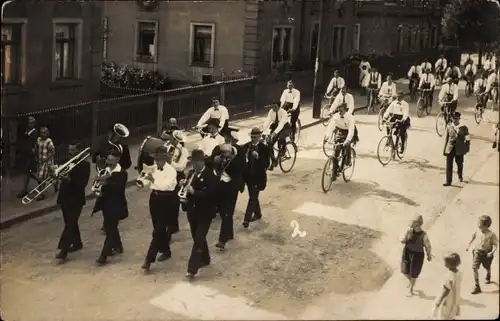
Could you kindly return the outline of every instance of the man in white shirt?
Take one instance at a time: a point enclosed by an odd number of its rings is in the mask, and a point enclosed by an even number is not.
[[[367,105],[368,105],[370,98],[370,94],[374,95],[375,100],[377,97],[382,84],[382,78],[380,73],[379,73],[375,67],[370,70],[370,71],[365,78],[366,80],[365,79],[366,86],[368,90],[367,101]]]
[[[360,83],[362,87],[366,88],[367,83],[365,79],[368,74],[370,69],[371,69],[371,64],[364,58],[363,58],[359,66],[360,72],[359,83]]]
[[[333,116],[330,121],[325,131],[324,141],[329,141],[332,135],[335,135],[334,144],[342,144],[345,149],[346,153],[346,160],[347,166],[351,166],[351,155],[350,149],[351,143],[357,143],[357,136],[354,115],[347,113],[347,108],[346,104],[341,104],[338,108],[338,113]],[[335,148],[335,156],[338,157],[340,152],[340,148]],[[336,174],[332,178],[334,181],[336,178]]]
[[[452,78],[453,82],[458,85],[459,79],[462,78],[461,72],[458,66],[457,66],[452,62],[450,60],[448,68],[446,70],[444,77],[447,78]]]
[[[296,132],[296,123],[299,117],[300,113],[300,91],[294,88],[293,82],[291,80],[287,82],[287,88],[283,92],[280,99],[281,107],[285,110],[290,113],[291,117],[290,118],[290,123],[293,137]],[[294,139],[292,136],[292,141]]]
[[[448,110],[450,115],[454,113],[457,107],[458,101],[458,85],[454,84],[451,78],[447,78],[444,84],[441,88],[438,98],[441,106],[441,110],[444,111],[444,105],[448,104]]]
[[[224,137],[218,132],[219,124],[218,119],[209,119],[206,124],[207,130],[209,134],[204,137],[201,141],[199,145],[199,149],[203,151],[206,157],[210,157],[212,154],[214,148],[219,145],[225,142]]]
[[[206,112],[202,116],[198,122],[197,125],[198,128],[203,128],[203,130],[206,134],[208,131],[208,126],[204,127],[202,126],[206,125],[208,120],[213,119],[217,119],[219,122],[219,126],[218,130],[223,134],[229,131],[228,125],[229,119],[229,114],[228,110],[225,106],[221,105],[219,100],[216,96],[212,100],[212,107],[208,108]]]
[[[489,72],[492,68],[492,64],[491,57],[490,55],[487,55],[484,60],[483,64],[483,68],[484,70]]]
[[[353,95],[347,92],[347,87],[343,87],[341,91],[335,98],[330,108],[330,113],[331,115],[335,113],[336,112],[338,107],[343,104],[346,104],[348,109],[347,113],[353,115],[355,106],[354,103],[354,99]]]
[[[329,83],[326,91],[325,96],[331,96],[329,104],[331,105],[338,94],[340,90],[342,90],[345,86],[345,82],[343,78],[339,76],[339,74],[338,70],[334,70],[334,76]]]
[[[408,75],[409,83],[409,90],[411,91],[412,86],[412,82],[415,82],[417,85],[419,82],[419,80],[422,73],[422,69],[421,64],[420,66],[416,60],[415,62],[410,68],[407,75]]]
[[[379,98],[382,102],[384,104],[388,105],[389,102],[396,96],[397,92],[396,84],[392,81],[392,74],[387,75],[387,79],[382,85],[380,89]]]
[[[286,137],[290,135],[291,129],[288,113],[282,108],[280,108],[278,103],[271,104],[271,110],[270,110],[263,126],[263,135],[269,135],[269,143],[268,145],[271,157],[272,163],[270,169],[271,171],[277,164],[277,160],[273,146],[277,141],[280,152],[284,146],[286,142]],[[280,156],[278,153],[278,157]]]
[[[419,88],[421,90],[430,89],[430,103],[432,107],[432,104],[434,95],[435,83],[435,78],[433,74],[431,73],[431,69],[429,68],[427,69],[426,69],[424,74],[421,76],[418,89]]]
[[[441,54],[439,59],[436,61],[435,66],[436,76],[441,78],[442,80],[444,76],[444,73],[446,70],[448,66],[448,62],[446,58],[445,59],[444,54]]]
[[[488,76],[487,72],[482,71],[484,72],[481,73],[481,77],[477,78],[474,83],[474,94],[477,95],[481,94],[486,91]]]
[[[406,132],[410,125],[409,110],[409,106],[407,102],[403,100],[404,94],[401,90],[397,94],[397,100],[393,101],[386,110],[384,114],[384,120],[391,122],[397,122],[392,126],[396,127],[402,142],[401,146],[400,153],[403,153],[406,142],[407,137]],[[391,128],[387,127],[387,132],[388,136],[391,132]]]
[[[426,71],[428,69],[432,70],[432,64],[430,63],[428,58],[424,58],[426,59],[422,62],[420,66],[421,68],[422,73]]]
[[[477,72],[477,67],[475,63],[471,60],[465,65],[464,74],[464,79],[467,80],[468,78],[472,80],[475,76]]]
[[[498,86],[498,77],[497,73],[493,70],[491,70],[487,80],[486,89],[486,93],[487,91],[490,95],[493,88],[497,88]]]
[[[177,184],[177,172],[174,167],[168,164],[167,161],[170,157],[169,152],[166,147],[161,146],[157,148],[154,156],[155,164],[148,168],[149,173],[145,178],[152,183],[150,184],[151,192],[149,202],[150,212],[153,225],[152,239],[144,262],[142,266],[142,270],[149,270],[152,262],[153,263],[157,260],[161,262],[171,257],[170,240],[171,234],[166,230],[170,219],[169,217],[175,213],[175,208],[178,204],[176,200],[177,196],[176,190]],[[157,258],[158,253],[163,253]]]

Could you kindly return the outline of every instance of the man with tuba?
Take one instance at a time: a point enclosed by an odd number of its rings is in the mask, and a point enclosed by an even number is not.
[[[86,202],[85,193],[85,189],[88,183],[90,175],[90,163],[83,158],[91,153],[89,152],[81,158],[73,160],[75,165],[70,171],[68,175],[61,177],[61,182],[59,192],[57,199],[57,204],[60,205],[64,221],[64,228],[60,237],[58,247],[60,251],[55,257],[62,261],[66,260],[68,253],[80,250],[83,246],[79,228],[78,222],[82,209]],[[80,144],[76,142],[71,142],[68,147],[69,158],[65,159],[62,163],[65,164],[80,154],[81,150]],[[71,166],[69,163],[67,166]]]
[[[152,167],[150,172],[145,179],[151,182],[151,192],[149,200],[149,205],[151,217],[153,225],[153,235],[142,269],[148,271],[152,263],[165,261],[171,257],[170,241],[171,235],[168,226],[179,207],[176,188],[177,186],[177,172],[175,168],[167,162],[171,158],[168,148],[163,146],[158,146],[153,156],[155,164]],[[157,258],[158,253],[162,254]]]

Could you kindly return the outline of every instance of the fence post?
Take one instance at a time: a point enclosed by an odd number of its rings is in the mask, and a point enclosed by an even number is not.
[[[223,77],[222,80],[222,81],[217,83],[220,85],[220,103],[225,106],[225,98],[226,92],[225,81]]]
[[[91,110],[92,126],[91,141],[91,145],[93,146],[97,146],[98,142],[99,130],[99,101],[94,101],[92,102],[91,103]]]
[[[163,127],[163,112],[164,98],[162,94],[163,93],[158,92],[157,95],[157,118],[156,129],[157,135],[160,135]]]

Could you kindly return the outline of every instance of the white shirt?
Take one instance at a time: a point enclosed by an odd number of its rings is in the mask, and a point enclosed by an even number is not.
[[[360,71],[366,73],[367,73],[370,68],[371,70],[371,64],[367,61],[361,61],[359,67]]]
[[[424,70],[430,69],[428,70],[432,70],[432,64],[429,62],[423,62],[420,66],[421,68],[423,73],[426,71]]]
[[[419,75],[417,76],[421,76],[422,72],[422,67],[417,65],[418,66],[413,65],[413,67],[412,65],[408,72],[408,76],[409,78],[415,73]]]
[[[217,133],[215,136],[208,135],[204,137],[201,141],[199,145],[199,149],[200,149],[204,152],[205,156],[211,156],[214,148],[218,145],[225,143],[225,139],[221,135]]]
[[[390,98],[396,95],[397,91],[396,84],[395,82],[392,82],[391,86],[387,81],[382,84],[382,85],[379,92],[379,96],[382,97],[386,98]]]
[[[442,286],[446,287],[449,291],[449,294],[445,297],[440,306],[439,315],[440,319],[450,320],[456,318],[459,311],[460,302],[461,300],[460,296],[462,277],[462,273],[459,271],[455,272],[451,271],[447,271],[446,278],[444,283]]]
[[[224,106],[220,104],[217,108],[213,107],[213,106],[207,109],[207,110],[202,116],[198,122],[197,126],[200,127],[204,125],[210,118],[219,119],[219,127],[221,130],[224,126],[229,117],[228,109]]]
[[[403,100],[399,101],[395,100],[389,105],[384,114],[384,118],[386,119],[391,115],[401,115],[403,121],[407,119],[409,115],[409,106],[407,102]]]
[[[347,113],[351,114],[352,115],[354,111],[354,98],[352,94],[348,93],[345,94],[345,97],[341,91],[335,98],[330,108],[330,113],[332,113],[336,111],[338,107],[339,106],[344,103],[346,103],[348,109]]]
[[[492,73],[492,74],[488,76],[487,81],[486,87],[486,91],[490,91],[492,86],[497,80],[497,75],[496,73]]]
[[[452,67],[451,66],[447,68],[445,73],[445,77],[451,77],[452,71],[453,70],[455,74],[456,74],[458,78],[460,78],[462,77],[460,69],[456,66]]]
[[[177,146],[181,149],[176,148],[172,157],[171,167],[172,165],[176,170],[176,171],[180,172],[184,171],[187,165],[188,161],[188,156],[189,152],[186,148],[179,145]],[[176,161],[173,160],[178,160]]]
[[[281,108],[283,106],[285,102],[292,103],[293,105],[292,109],[296,110],[300,102],[300,91],[294,88],[290,89],[286,88],[283,92],[280,99],[281,104]]]
[[[340,89],[344,88],[345,84],[345,82],[343,78],[339,76],[340,77],[333,77],[329,83],[328,88],[327,86],[326,94],[328,94],[332,92],[334,88]]]
[[[346,140],[350,142],[354,136],[355,128],[355,120],[353,115],[346,112],[342,118],[338,112],[331,119],[325,131],[325,140],[329,140],[335,129],[338,128],[344,130],[348,130],[348,134]]]
[[[441,71],[442,70],[446,69],[447,65],[447,61],[446,58],[440,58],[436,61],[435,66],[435,68],[436,70],[441,67]]]
[[[424,83],[426,84],[428,83],[430,84],[430,88],[433,88],[435,85],[435,78],[433,74],[429,73],[425,73],[421,76],[419,84],[419,88],[421,88]]]
[[[151,174],[154,180],[150,186],[151,190],[164,191],[174,191],[177,185],[177,172],[175,168],[166,162],[162,170],[159,170],[157,164],[152,166],[154,169]]]
[[[278,124],[275,130],[274,129],[274,133],[278,134],[289,121],[289,117],[288,113],[284,109],[280,108],[277,113],[272,109],[270,110],[266,119],[263,126],[265,135],[268,135],[270,131],[270,127],[277,119],[278,123]]]
[[[491,65],[491,60],[487,59],[485,59],[483,63],[483,66],[484,70],[488,71],[489,70],[490,70],[492,66],[491,67],[492,63]]]
[[[466,75],[471,71],[474,76],[477,72],[477,68],[475,64],[468,64],[465,66],[464,75]]]
[[[121,172],[122,168],[120,164],[117,164],[114,169],[111,169],[108,165],[106,168],[105,174],[111,174],[117,172]]]
[[[369,85],[376,84],[378,89],[379,87],[380,89],[382,82],[381,76],[379,72],[373,73],[375,72],[369,72],[365,78],[367,79],[366,84],[367,85]]]
[[[453,100],[458,100],[458,86],[452,83],[450,87],[450,84],[445,84],[441,86],[441,88],[438,98],[439,96],[439,102],[443,102],[445,101],[444,99],[446,94],[452,94],[453,96]]]
[[[477,94],[481,93],[487,86],[487,79],[479,78],[475,80],[474,85],[474,93]]]

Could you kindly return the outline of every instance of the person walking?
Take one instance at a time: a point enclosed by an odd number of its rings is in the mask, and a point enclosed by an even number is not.
[[[446,181],[442,186],[450,186],[452,182],[453,166],[453,160],[457,165],[458,179],[463,183],[463,172],[464,156],[470,151],[470,139],[468,127],[465,125],[460,124],[461,113],[457,112],[453,114],[453,122],[447,126],[445,144],[443,153],[446,158]]]

